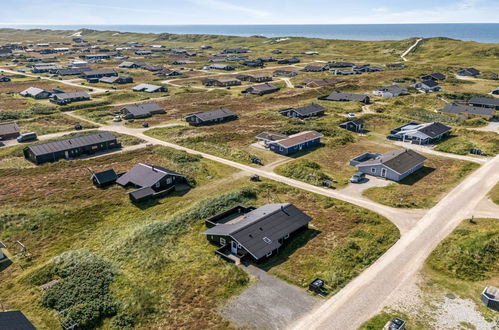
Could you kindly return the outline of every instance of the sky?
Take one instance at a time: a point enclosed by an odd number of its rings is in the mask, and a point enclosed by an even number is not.
[[[0,25],[30,24],[39,25],[127,25],[131,24],[146,25],[192,25],[251,24],[378,24],[403,23],[499,23],[499,0],[361,0],[310,0],[306,1],[300,0],[167,0],[0,0]]]

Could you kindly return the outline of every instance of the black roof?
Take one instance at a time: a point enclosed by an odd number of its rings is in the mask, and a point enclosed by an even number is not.
[[[425,80],[421,82],[422,84],[426,85],[426,86],[431,88],[436,87],[439,85],[436,81],[432,80]]]
[[[351,123],[357,126],[360,126],[364,124],[363,120],[359,118],[345,122],[339,125],[341,126],[345,126],[349,124],[350,123]]]
[[[21,311],[7,311],[5,312],[0,312],[0,329],[5,330],[37,330],[28,319],[24,315]]]
[[[61,100],[83,99],[90,99],[90,95],[86,92],[82,91],[77,91],[79,92],[60,93],[57,93],[53,95],[54,99]]]
[[[434,73],[433,73],[422,76],[422,79],[425,80],[429,79],[434,80],[443,80],[447,77],[441,73],[437,72],[436,72]]]
[[[235,223],[220,224],[205,231],[205,235],[225,236],[229,236],[242,245],[244,249],[250,253],[255,259],[259,259],[281,246],[280,239],[306,225],[312,220],[309,216],[292,204],[288,203],[282,204],[268,204],[261,207],[248,213],[239,221]]]
[[[437,122],[433,122],[433,123],[424,126],[423,128],[419,129],[419,131],[427,135],[432,138],[438,137],[439,136],[450,131],[452,129],[451,128],[441,123]]]
[[[151,115],[153,111],[154,112],[162,111],[163,109],[156,103],[146,103],[142,104],[134,105],[129,105],[121,109],[120,111],[126,110],[126,111],[134,116]]]
[[[101,185],[113,182],[115,182],[118,177],[114,169],[111,169],[100,172],[94,173],[93,176],[97,182],[97,183]]]
[[[367,99],[369,99],[369,96],[364,94],[358,94],[342,92],[333,91],[332,93],[325,97],[319,98],[321,99],[333,101],[356,101],[363,102]]]
[[[100,143],[115,141],[116,137],[109,132],[102,132],[93,134],[66,139],[33,145],[27,148],[36,156],[57,152],[69,150],[76,148],[92,145]]]
[[[149,197],[153,196],[155,193],[155,191],[150,187],[145,187],[133,191],[129,193],[134,200],[140,200]]]
[[[481,107],[477,107],[466,105],[454,103],[450,103],[452,104],[448,104],[440,111],[444,113],[455,114],[467,114],[483,116],[492,116],[495,114],[495,110],[492,108]]]
[[[323,106],[314,103],[309,105],[297,108],[292,108],[284,110],[282,111],[286,111],[293,110],[299,114],[303,116],[310,115],[325,111],[325,109]]]
[[[2,135],[6,135],[20,132],[20,129],[16,122],[7,122],[5,123],[0,123],[0,136]]]
[[[199,118],[200,120],[205,121],[211,121],[228,117],[237,116],[235,113],[230,110],[226,108],[221,108],[215,110],[204,112],[193,113],[186,116],[187,117],[194,116]]]
[[[358,165],[358,167],[374,165],[382,164],[400,174],[405,173],[425,161],[427,158],[420,154],[412,150],[408,149],[402,150],[389,151],[374,159],[363,162]]]
[[[145,187],[152,187],[156,183],[166,176],[169,175],[184,177],[184,176],[178,173],[159,166],[140,163],[134,167],[126,173],[117,179],[116,183],[123,186],[127,186],[129,184],[144,188]]]

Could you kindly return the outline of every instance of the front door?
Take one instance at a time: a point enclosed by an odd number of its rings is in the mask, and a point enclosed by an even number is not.
[[[381,171],[381,175],[382,177],[386,177],[387,170],[384,168],[382,168]]]
[[[65,158],[68,159],[69,159],[69,151],[65,151]]]
[[[236,256],[238,252],[238,247],[237,249],[238,243],[235,241],[231,241],[231,253],[235,254]]]

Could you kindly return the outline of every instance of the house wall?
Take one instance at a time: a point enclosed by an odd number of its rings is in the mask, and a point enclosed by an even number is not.
[[[382,164],[372,165],[359,166],[358,169],[359,171],[372,176],[381,177],[381,173],[382,169],[386,169],[386,174],[383,178],[394,181],[398,182],[423,167],[425,165],[422,163],[410,170],[402,174],[396,172]],[[375,170],[375,172],[372,171]]]
[[[24,149],[24,155],[26,159],[38,165],[49,162],[53,162],[62,159],[70,159],[78,157],[82,155],[89,154],[93,154],[101,151],[118,148],[122,147],[116,140],[112,140],[114,141],[100,143],[72,149],[39,155],[37,156],[34,155],[29,148]],[[68,156],[66,158],[66,151]]]
[[[270,150],[276,153],[283,155],[287,155],[295,153],[302,150],[310,148],[316,146],[320,144],[320,138],[318,138],[292,147],[286,148],[282,147],[276,143],[271,143],[269,146]]]

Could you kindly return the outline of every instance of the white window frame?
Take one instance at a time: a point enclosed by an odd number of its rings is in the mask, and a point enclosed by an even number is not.
[[[272,251],[271,251],[265,255],[267,256],[265,257],[270,257],[272,255]]]
[[[284,237],[284,239],[288,239],[290,235],[291,234],[286,234]]]
[[[226,239],[224,237],[220,237],[220,244],[223,246],[227,245],[226,244]]]
[[[371,168],[371,172],[372,174],[376,174],[376,168],[372,167],[374,168]]]

